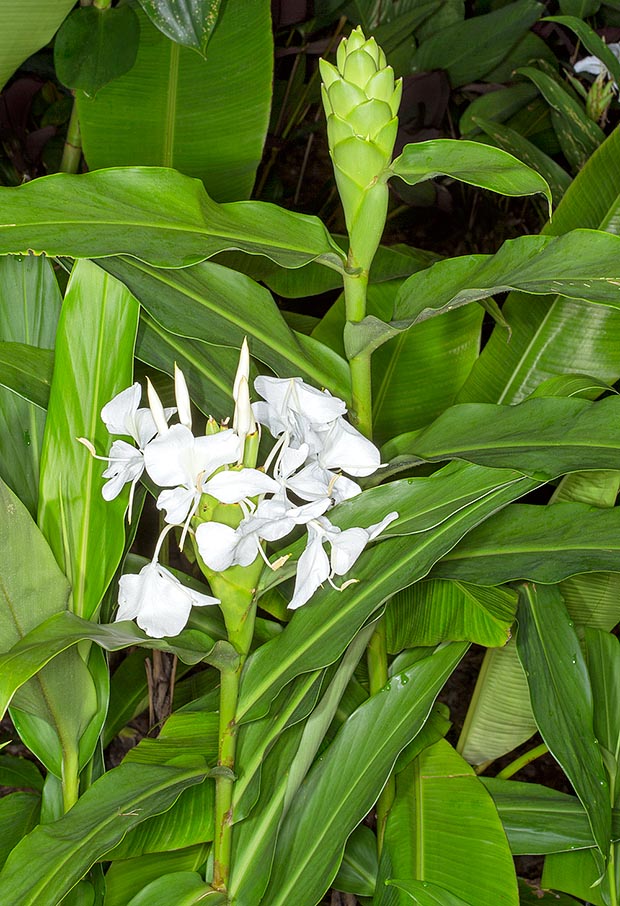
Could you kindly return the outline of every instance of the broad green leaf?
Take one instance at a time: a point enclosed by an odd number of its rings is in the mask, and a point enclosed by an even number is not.
[[[252,655],[247,663],[242,682],[237,716],[240,721],[255,718],[266,710],[266,705],[289,680],[300,674],[329,664],[337,658],[361,626],[381,605],[398,591],[425,576],[434,563],[476,524],[532,487],[527,481],[503,483],[469,505],[456,504],[451,515],[446,515],[441,523],[418,535],[392,538],[379,543],[362,555],[352,571],[357,583],[341,592],[330,589],[319,590],[308,605],[299,609],[283,632]],[[407,513],[407,487],[402,485],[400,515]],[[441,481],[432,486],[441,496]]]
[[[162,0],[139,0],[141,6],[158,29],[171,40],[183,45],[193,48],[204,55],[206,47],[214,28],[218,21],[218,15],[220,10],[221,0]]]
[[[473,530],[433,568],[432,577],[452,578],[484,585],[494,585],[525,578],[542,584],[555,583],[572,575],[603,570],[620,571],[620,508],[606,510],[575,503],[542,507],[523,504],[511,505]]]
[[[400,436],[383,448],[383,457],[392,458],[396,455],[408,454],[414,463],[421,460],[434,462],[446,459],[462,459],[497,468],[516,468],[533,477],[545,480],[567,472],[589,469],[612,469],[619,464],[620,426],[615,437],[615,427],[620,421],[620,397],[612,396],[597,402],[574,398],[541,398],[528,400],[514,406],[502,406],[490,404],[463,404],[449,408],[427,428]]]
[[[386,825],[385,844],[391,863],[390,877],[414,879],[444,888],[451,894],[474,906],[494,906],[499,903],[518,905],[516,878],[508,843],[492,799],[475,773],[452,748],[448,743],[442,740],[424,751],[396,780],[396,798]],[[402,895],[397,902],[405,904],[411,901]]]
[[[539,853],[543,854],[591,848],[595,846],[591,828],[585,809],[577,797],[537,784],[483,777],[482,782],[493,798],[514,855]],[[620,815],[617,811],[614,816],[613,831],[614,837],[620,833]]]
[[[342,253],[317,218],[292,212],[261,202],[236,202],[220,205],[210,199],[200,181],[163,167],[119,167],[77,175],[61,173],[35,180],[16,188],[0,187],[2,218],[0,225],[0,254],[35,252],[58,256],[98,258],[124,253],[161,267],[186,267],[227,249],[240,249],[251,254],[262,254],[287,267],[297,267],[318,259],[329,266],[341,269]]]
[[[484,93],[471,102],[461,116],[459,123],[460,132],[464,137],[480,131],[479,120],[483,122],[492,121],[494,125],[502,123],[528,103],[538,96],[536,87],[526,81]]]
[[[2,11],[3,21],[2,37],[0,39],[0,88],[4,87],[5,83],[24,60],[49,43],[65,17],[74,6],[73,0],[20,0],[20,3],[4,3]]]
[[[244,0],[243,4],[224,3],[205,57],[165,36],[134,2],[134,9],[140,24],[140,40],[136,62],[129,72],[107,85],[91,99],[78,92],[77,103],[85,158],[91,170],[117,166],[166,166],[202,180],[209,194],[218,201],[234,201],[250,197],[268,126],[273,72],[273,41],[268,0]],[[165,8],[159,0],[149,5],[165,15]],[[194,10],[206,0],[190,0]],[[172,21],[179,24],[179,17],[173,14]],[[176,0],[187,7],[189,0]]]
[[[225,906],[226,898],[224,894],[218,893],[212,889],[210,885],[206,885],[201,875],[196,872],[182,871],[167,874],[153,881],[131,899],[127,906],[168,906],[173,901],[176,906],[194,906],[194,904],[203,904],[203,906]]]
[[[313,906],[328,887],[336,873],[346,839],[373,804],[388,777],[397,755],[416,735],[423,726],[436,696],[465,651],[464,644],[453,644],[437,651],[391,679],[389,685],[358,708],[343,726],[322,759],[314,766],[292,804],[282,825],[271,878],[263,900],[265,906],[283,906],[294,897],[299,906]]]
[[[72,584],[71,608],[80,616],[90,617],[97,611],[103,595],[119,564],[124,546],[124,517],[127,504],[127,490],[114,501],[105,501],[102,496],[101,465],[76,439],[86,437],[105,455],[112,440],[100,418],[101,408],[119,392],[131,384],[134,347],[139,306],[124,286],[89,261],[77,262],[71,275],[58,328],[54,368],[43,446],[38,521],[58,561]]]
[[[348,367],[342,358],[317,341],[290,330],[269,292],[245,275],[210,262],[177,270],[161,270],[130,260],[112,259],[100,264],[124,282],[155,322],[177,337],[180,347],[186,337],[221,346],[240,347],[244,337],[248,337],[251,354],[266,364],[279,376],[286,377],[300,375],[323,387],[328,387],[335,394],[347,400],[350,392]],[[169,344],[166,337],[155,347],[159,352]],[[212,362],[216,357],[217,349],[212,349]],[[223,358],[224,368],[230,359]]]
[[[509,196],[521,196],[541,193],[546,197],[551,210],[551,194],[545,179],[538,173],[507,152],[474,142],[463,140],[442,139],[406,145],[402,153],[391,165],[391,171],[410,185],[441,175]]]
[[[30,792],[18,792],[5,795],[0,799],[0,868],[3,866],[11,851],[23,837],[27,834],[40,822],[41,798],[40,793]]]
[[[374,892],[378,868],[377,851],[377,839],[369,827],[360,824],[347,840],[341,864],[332,886],[338,890],[362,896],[372,897]]]
[[[58,80],[69,88],[82,89],[88,96],[92,96],[107,83],[127,72],[135,63],[140,35],[140,26],[136,15],[129,5],[101,8],[93,6],[83,6],[72,11],[59,30],[54,45],[54,62]]]
[[[40,409],[45,410],[48,404],[53,365],[53,351],[49,349],[42,349],[36,346],[15,342],[0,342],[0,383],[3,387],[11,390],[25,401],[33,403]]]
[[[427,270],[414,275],[403,284],[395,303],[396,326],[403,328],[442,311],[483,299],[496,293],[517,289],[539,295],[556,292],[574,299],[585,299],[618,308],[620,304],[618,257],[620,249],[620,238],[605,232],[584,230],[575,230],[561,237],[527,236],[505,242],[494,256],[477,255],[450,259],[437,263]]]
[[[473,121],[492,141],[499,148],[511,153],[525,164],[540,174],[548,184],[551,191],[554,205],[558,204],[572,180],[571,176],[547,154],[526,138],[513,129],[503,124],[484,119],[480,116],[474,116]]]
[[[88,789],[68,814],[57,821],[39,826],[13,850],[0,874],[0,887],[11,906],[55,906],[95,862],[116,845],[130,829],[153,815],[166,811],[185,788],[204,779],[205,770],[128,764],[108,771]]]
[[[472,906],[471,902],[467,904],[462,898],[451,893],[444,887],[425,881],[390,879],[387,884],[405,893],[409,902],[413,901],[420,906]]]
[[[93,641],[105,649],[112,651],[137,646],[145,646],[152,649],[170,651],[185,662],[197,663],[215,653],[213,639],[203,633],[190,629],[185,630],[173,639],[154,639],[148,636],[131,621],[108,624],[98,624],[81,618],[64,610],[35,626],[10,648],[0,656],[0,711],[2,715],[16,691],[53,659],[69,648],[85,640]]]
[[[2,346],[0,365],[0,381],[4,386],[0,387],[0,475],[15,492],[34,516],[37,508],[40,456],[45,417],[39,406],[32,405],[32,397],[36,392],[36,402],[42,403],[44,396],[49,393],[49,380],[51,376],[51,360],[61,302],[61,298],[51,265],[44,259],[31,259],[5,258],[0,263],[0,339]],[[47,357],[45,368],[37,369],[36,362],[39,357]],[[32,348],[27,351],[21,344]]]
[[[551,854],[546,857],[541,882],[545,887],[570,893],[580,898],[579,902],[585,901],[592,906],[609,906],[610,901],[608,877],[604,877],[600,886],[598,883],[601,873],[596,850],[580,851]]]
[[[552,109],[552,121],[565,155],[575,169],[582,167],[597,148],[605,139],[605,135],[598,125],[588,117],[582,105],[572,97],[558,81],[539,69],[532,67],[521,67],[517,73],[530,79],[538,88]]]
[[[489,649],[485,654],[457,747],[459,751],[470,764],[479,765],[493,761],[516,748],[530,738],[537,730],[531,708],[527,680],[518,658],[514,638],[503,648]]]
[[[516,607],[516,594],[508,589],[486,588],[465,583],[436,580],[418,582],[394,596],[386,612],[387,645],[389,653],[397,653],[407,647],[430,646],[449,640],[466,640],[489,647],[503,646],[509,640]]]
[[[620,82],[620,62],[602,38],[581,18],[577,18],[577,14],[566,14],[566,10],[562,10],[564,15],[546,17],[545,21],[549,21],[557,23],[572,30],[587,50],[601,61],[607,69],[616,83]],[[584,4],[588,0],[581,0]]]
[[[43,785],[43,779],[39,770],[33,762],[25,758],[21,757],[6,755],[0,755],[0,786],[10,788],[27,789],[41,792]]]
[[[459,22],[442,29],[422,43],[414,55],[412,66],[413,73],[439,69],[447,70],[453,88],[479,79],[496,66],[509,52],[511,48],[539,17],[544,9],[541,4],[527,0],[519,0],[488,14]]]
[[[114,861],[105,874],[105,906],[128,906],[129,902],[140,895],[154,882],[171,873],[196,873],[201,870],[204,872],[204,865],[208,856],[208,848],[205,844],[123,860]],[[205,896],[208,889],[203,880],[202,892]],[[172,901],[176,905],[176,898]]]
[[[609,786],[593,724],[594,718],[592,692],[586,666],[576,634],[565,609],[560,593],[556,589],[527,586],[522,589],[517,617],[518,622],[517,645],[519,656],[527,676],[533,712],[542,738],[566,774],[586,810],[596,844],[604,859],[608,852],[611,833],[611,804],[609,798]]]

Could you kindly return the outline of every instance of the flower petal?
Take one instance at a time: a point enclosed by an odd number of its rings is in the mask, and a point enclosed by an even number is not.
[[[308,601],[320,585],[327,580],[330,574],[330,566],[328,557],[322,546],[323,537],[315,532],[309,532],[309,541],[298,562],[296,579],[293,597],[288,605],[288,609],[297,609]]]
[[[223,503],[230,504],[238,503],[242,500],[266,493],[274,493],[278,491],[280,486],[274,479],[259,470],[248,468],[219,472],[202,485],[203,492],[210,494]]]
[[[110,434],[128,435],[133,436],[129,428],[132,423],[140,402],[142,391],[140,384],[136,382],[130,387],[122,391],[103,407],[101,411],[101,418]]]

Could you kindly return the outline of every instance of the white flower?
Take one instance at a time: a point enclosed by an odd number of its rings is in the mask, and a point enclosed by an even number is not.
[[[584,72],[598,77],[603,72],[608,76],[610,75],[608,70],[604,63],[597,57],[592,55],[584,58],[578,61],[574,64],[574,71],[578,73]],[[606,46],[613,53],[616,58],[620,59],[620,43],[611,43]]]
[[[327,580],[336,588],[332,580],[335,575],[341,576],[350,570],[361,554],[367,543],[375,538],[393,521],[398,517],[398,513],[392,512],[379,522],[365,529],[356,527],[344,530],[332,525],[327,518],[321,517],[308,523],[308,543],[298,562],[294,594],[288,606],[291,609],[296,609],[306,603],[322,583]],[[324,542],[329,542],[331,549],[329,558],[323,547]],[[340,590],[354,580],[349,580]]]
[[[257,421],[266,426],[275,438],[287,432],[294,444],[309,443],[312,452],[313,431],[327,425],[347,411],[343,401],[333,396],[326,390],[320,391],[303,382],[301,378],[279,379],[260,375],[254,382],[255,390],[267,401],[255,403],[252,408]]]
[[[216,522],[203,523],[196,528],[196,540],[200,555],[209,568],[219,572],[236,565],[247,566],[254,562],[257,556],[263,556],[269,566],[261,546],[261,540],[272,541],[279,540],[288,534],[298,525],[303,524],[322,515],[331,503],[328,499],[297,507],[282,499],[271,499],[259,502],[254,512],[245,517],[236,529]]]
[[[101,409],[101,418],[110,434],[128,435],[138,444],[137,448],[122,440],[114,441],[107,457],[98,456],[92,443],[84,438],[77,438],[90,452],[96,458],[108,462],[108,468],[103,472],[103,477],[109,479],[102,489],[102,495],[107,502],[116,498],[126,483],[131,482],[128,510],[128,518],[131,522],[133,499],[136,485],[144,470],[143,451],[158,431],[152,411],[148,408],[139,408],[141,393],[140,384],[136,382],[130,387],[122,391]],[[166,422],[176,410],[172,408],[165,410],[161,407],[161,417]]]
[[[219,599],[203,594],[183,585],[177,578],[155,560],[142,568],[139,574],[122,575],[119,584],[119,607],[115,620],[135,620],[148,636],[155,638],[178,635],[185,626],[189,618],[192,606],[206,606],[220,603]]]

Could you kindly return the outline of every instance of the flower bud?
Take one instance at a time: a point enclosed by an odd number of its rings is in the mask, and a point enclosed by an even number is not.
[[[387,65],[384,53],[373,38],[366,39],[359,26],[338,46],[336,66],[320,59],[323,102],[327,118],[329,148],[334,166],[336,181],[343,205],[350,242],[350,265],[368,270],[383,231],[388,201],[387,178],[398,127],[397,113],[402,91],[402,80],[395,82],[392,68]],[[367,217],[372,210],[372,221]]]

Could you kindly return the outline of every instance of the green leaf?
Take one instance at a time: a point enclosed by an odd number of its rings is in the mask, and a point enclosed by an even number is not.
[[[294,891],[295,901],[300,906],[314,905],[328,887],[336,872],[347,837],[371,807],[388,777],[397,755],[416,735],[422,727],[443,684],[463,655],[466,647],[462,644],[453,644],[437,651],[391,679],[385,688],[357,709],[342,727],[324,756],[309,773],[303,787],[295,798],[282,825],[272,874],[264,899],[265,906],[281,906],[289,901]]]
[[[26,394],[33,396],[36,392],[38,402],[43,402],[43,396],[49,394],[50,366],[61,302],[58,286],[50,263],[43,259],[31,259],[5,258],[0,261],[0,339],[2,343],[0,366],[1,382],[10,386],[11,390],[0,388],[0,475],[15,492],[33,515],[37,511],[40,459],[45,416],[41,409],[19,397]],[[47,357],[46,367],[37,367],[36,362],[39,357]],[[16,344],[27,344],[27,350]]]
[[[129,5],[101,9],[94,6],[81,7],[72,11],[60,28],[54,44],[54,62],[58,79],[68,88],[81,89],[91,97],[106,84],[131,69],[136,59],[140,33],[139,23],[136,15]]]
[[[516,607],[516,594],[509,589],[485,588],[465,583],[436,580],[417,582],[394,596],[386,612],[387,645],[389,653],[397,653],[407,647],[430,646],[449,640],[466,640],[489,647],[503,646],[509,640]]]
[[[412,456],[414,463],[421,460],[435,462],[447,459],[461,459],[496,468],[515,468],[533,477],[546,480],[561,474],[588,469],[613,469],[618,465],[620,445],[620,397],[612,396],[596,403],[576,398],[539,398],[528,400],[514,406],[502,406],[482,403],[457,405],[448,409],[427,428],[398,437],[384,447],[382,453],[387,458],[405,454]]]
[[[71,606],[76,614],[89,618],[95,613],[120,561],[125,546],[124,517],[127,504],[127,490],[114,501],[105,501],[102,496],[101,465],[76,439],[86,437],[105,455],[110,445],[110,437],[100,417],[102,407],[131,383],[134,346],[139,306],[123,285],[88,261],[76,263],[68,285],[58,330],[54,369],[42,453],[39,507],[39,524],[72,586]]]
[[[529,684],[532,707],[542,738],[566,774],[586,810],[596,844],[604,859],[608,853],[611,834],[611,807],[609,799],[609,787],[598,743],[594,733],[592,692],[586,666],[576,634],[567,614],[558,589],[527,586],[521,592],[518,614],[517,647]]]
[[[537,784],[483,777],[482,782],[493,798],[514,855],[527,854],[543,854],[592,848],[596,846],[585,809],[577,797]],[[613,836],[617,838],[620,834],[620,813],[616,810],[613,816]]]
[[[528,82],[522,82],[486,92],[473,100],[466,108],[459,121],[459,131],[464,136],[470,135],[480,131],[479,122],[491,122],[495,125],[502,123],[538,96],[536,88]]]
[[[559,5],[562,12],[565,16],[586,18],[597,13],[601,5],[600,0],[559,0]]]
[[[475,142],[460,140],[441,139],[406,145],[402,153],[391,165],[391,171],[410,185],[441,175],[448,176],[463,182],[510,196],[520,196],[542,193],[547,199],[551,211],[551,193],[544,178],[510,153]]]
[[[367,826],[360,824],[353,832],[348,839],[345,848],[342,862],[332,885],[335,889],[361,896],[373,897],[378,869],[377,850],[377,841],[374,833]]]
[[[444,887],[425,881],[388,879],[386,884],[406,893],[409,900],[413,900],[420,906],[472,906],[471,902],[467,903],[461,898],[453,894]]]
[[[107,650],[114,651],[138,645],[158,650],[170,651],[187,663],[194,664],[206,659],[212,652],[215,656],[213,639],[197,630],[185,630],[173,639],[154,639],[148,636],[131,621],[108,624],[98,624],[81,618],[70,612],[62,611],[35,626],[0,657],[0,714],[4,712],[16,690],[37,673],[51,660],[67,649],[83,640],[91,640]]]
[[[0,42],[0,90],[6,82],[23,61],[50,42],[65,17],[74,6],[73,0],[22,0],[18,3],[3,4],[3,27]]]
[[[113,259],[100,262],[102,266],[124,282],[156,323],[175,336],[181,348],[186,337],[221,346],[239,347],[247,335],[252,355],[282,377],[299,375],[347,400],[350,394],[348,366],[342,358],[317,341],[290,330],[269,292],[245,275],[208,261],[191,268],[160,270],[129,260]],[[163,338],[156,348],[160,351],[170,342]],[[217,366],[217,349],[212,349],[212,356]],[[209,400],[202,403],[208,407]]]
[[[411,277],[403,284],[395,303],[396,328],[403,329],[440,312],[486,298],[497,293],[517,289],[534,294],[559,293],[574,299],[585,299],[614,307],[620,307],[618,256],[620,252],[620,238],[603,231],[575,230],[561,237],[527,236],[505,242],[495,255],[474,255],[438,262],[430,268]]]
[[[516,72],[532,80],[552,109],[552,121],[563,151],[572,166],[578,169],[583,166],[596,149],[605,139],[605,135],[598,125],[588,117],[582,105],[572,97],[558,81],[539,69],[532,67],[522,67]]]
[[[225,906],[226,898],[224,894],[218,893],[205,883],[201,875],[197,872],[182,871],[169,873],[151,882],[126,905],[129,906],[168,906],[173,901],[176,906],[194,906],[194,904],[204,904],[204,906]]]
[[[27,834],[39,823],[41,806],[41,797],[39,793],[27,792],[19,792],[3,796],[0,800],[0,868],[3,866],[11,851],[23,837]]]
[[[477,80],[498,65],[511,48],[540,16],[544,9],[542,5],[531,0],[518,0],[504,7],[482,16],[478,16],[442,29],[422,43],[414,55],[412,69],[413,73],[441,69],[447,70],[453,89]]]
[[[390,875],[396,878],[411,878],[437,885],[472,906],[494,906],[498,903],[518,904],[516,879],[512,859],[499,817],[490,796],[475,773],[452,748],[448,743],[442,740],[424,751],[396,780],[396,798],[389,815],[385,833],[385,845],[391,864]],[[409,902],[405,897],[398,902]]]
[[[601,570],[620,571],[620,508],[606,510],[575,503],[543,507],[523,504],[511,505],[473,530],[434,567],[432,576],[457,579],[483,585],[494,585],[525,578],[543,584],[554,583],[573,575]]]
[[[525,164],[541,174],[547,183],[551,191],[554,205],[558,204],[572,180],[571,176],[547,154],[526,138],[510,127],[476,116],[472,120],[497,146],[505,151],[509,151]]]
[[[243,4],[224,3],[205,58],[189,48],[180,46],[156,28],[139,6],[132,4],[140,24],[140,40],[136,62],[131,70],[102,89],[93,100],[79,92],[76,99],[85,157],[91,170],[117,166],[166,166],[202,180],[208,192],[218,201],[233,201],[250,197],[268,127],[273,73],[273,41],[268,0],[244,0]],[[216,0],[146,0],[149,6],[182,28],[189,23],[178,8],[179,18],[166,16],[166,5],[190,7],[199,17],[199,7]],[[195,37],[204,42],[205,32]]]
[[[186,788],[204,779],[204,769],[182,769],[168,766],[122,765],[109,771],[93,784],[66,815],[56,821],[39,826],[15,847],[0,874],[0,885],[11,906],[55,906],[73,887],[91,866],[121,840],[128,831],[153,815],[166,811]]]
[[[281,634],[258,650],[248,659],[242,681],[237,717],[241,721],[254,718],[266,710],[266,705],[289,680],[298,675],[333,662],[368,618],[392,595],[426,575],[432,565],[468,531],[491,513],[527,491],[532,485],[503,481],[497,476],[498,486],[464,507],[461,501],[449,504],[440,480],[426,487],[431,496],[436,492],[445,508],[443,522],[432,522],[429,530],[414,536],[397,537],[382,541],[361,556],[353,572],[358,583],[341,593],[332,589],[319,590],[308,605],[299,609]],[[401,517],[406,517],[411,506],[416,507],[418,485],[410,492],[406,483],[399,483],[400,498],[399,509]]]
[[[167,37],[175,42],[192,48],[204,55],[213,30],[218,21],[221,0],[162,0],[139,0],[140,4],[155,26]]]
[[[536,882],[526,880],[519,877],[520,906],[580,906],[579,901],[575,900],[571,897],[565,895],[559,894],[555,891],[541,889]]]
[[[530,738],[536,731],[537,727],[531,710],[527,680],[517,655],[514,637],[502,648],[490,649],[486,652],[458,743],[458,750],[470,764],[478,765],[493,761],[516,748]]]
[[[609,71],[615,83],[620,83],[620,62],[602,38],[581,18],[577,18],[577,14],[569,14],[563,9],[564,15],[546,17],[543,21],[555,22],[573,31],[587,50],[601,61]],[[586,0],[577,0],[585,4]]]
[[[61,173],[35,180],[16,188],[0,187],[0,202],[3,220],[0,224],[0,254],[28,253],[95,258],[126,254],[162,267],[186,267],[227,249],[240,249],[251,254],[262,254],[287,267],[297,267],[319,259],[328,266],[342,268],[343,254],[318,218],[291,212],[262,202],[237,202],[219,205],[210,199],[199,181],[162,167],[119,167],[78,175]]]
[[[620,766],[620,709],[618,681],[620,677],[620,643],[614,635],[597,629],[587,628],[585,632],[585,654],[592,687],[594,706],[594,730],[615,797],[612,804],[617,807],[620,803],[620,792],[618,785]]]
[[[43,779],[36,765],[31,761],[21,757],[6,755],[0,755],[0,786],[12,788],[24,789],[28,789],[40,792],[43,787]]]
[[[596,850],[551,854],[546,857],[541,882],[545,887],[557,890],[564,890],[580,898],[579,903],[585,901],[592,906],[609,906],[610,900],[608,876],[604,877],[600,886],[598,883],[601,872]]]
[[[25,401],[32,403],[43,410],[47,409],[53,366],[53,351],[22,343],[10,342],[0,342],[0,384],[4,387],[11,390]]]

